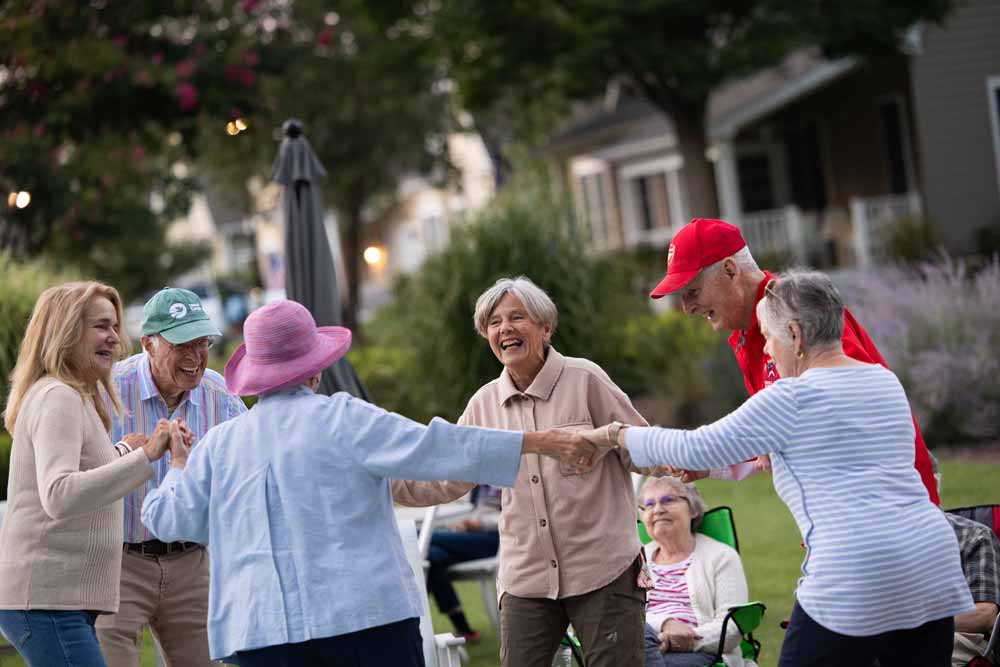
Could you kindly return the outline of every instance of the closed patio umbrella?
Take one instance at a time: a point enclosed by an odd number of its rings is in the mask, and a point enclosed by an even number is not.
[[[306,306],[312,314],[318,326],[342,325],[341,310],[334,263],[324,222],[324,215],[318,182],[326,173],[302,132],[301,124],[296,119],[289,119],[283,124],[284,136],[272,173],[272,180],[284,186],[282,195],[285,226],[285,286],[287,297]],[[341,390],[365,400],[372,400],[346,356],[324,372],[318,392],[328,395]]]

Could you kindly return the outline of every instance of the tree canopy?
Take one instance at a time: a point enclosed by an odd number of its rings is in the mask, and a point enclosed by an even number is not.
[[[452,70],[464,103],[474,112],[486,110],[513,97],[529,108],[535,99],[549,99],[554,90],[569,99],[586,100],[601,96],[611,78],[626,77],[653,104],[670,117],[678,131],[693,191],[715,192],[711,171],[705,157],[705,115],[709,94],[724,82],[779,63],[790,51],[807,46],[820,46],[827,55],[878,56],[897,51],[904,32],[917,21],[940,21],[954,5],[953,0],[704,0],[696,3],[685,0],[558,0],[542,3],[527,0],[493,3],[470,0],[446,0],[439,14],[439,29],[450,49]],[[714,210],[714,196],[710,201],[694,202],[699,210]]]

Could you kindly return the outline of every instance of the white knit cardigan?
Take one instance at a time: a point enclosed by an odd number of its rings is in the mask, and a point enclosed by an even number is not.
[[[716,653],[721,634],[723,621],[730,607],[748,602],[748,589],[740,557],[734,549],[705,535],[697,534],[689,568],[686,572],[685,577],[694,613],[698,623],[695,632],[701,637],[695,645],[695,650]],[[756,667],[756,662],[743,659],[740,648],[740,633],[732,619],[727,627],[724,660],[727,667]],[[654,541],[645,546],[647,561],[651,564],[660,546]],[[654,617],[651,624],[657,632],[666,618]],[[656,575],[649,569],[655,587]]]

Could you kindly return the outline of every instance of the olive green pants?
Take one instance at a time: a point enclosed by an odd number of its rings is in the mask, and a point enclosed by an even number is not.
[[[644,660],[644,630],[645,590],[638,587],[637,578],[640,566],[639,558],[610,584],[586,594],[554,600],[546,598],[524,598],[505,593],[500,601],[501,635],[500,657],[502,667],[550,667],[560,641],[570,623],[581,644],[587,667],[642,667]]]

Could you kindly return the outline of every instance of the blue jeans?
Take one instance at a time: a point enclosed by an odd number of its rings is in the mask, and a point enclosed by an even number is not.
[[[447,570],[450,566],[460,563],[495,556],[499,547],[499,536],[497,530],[479,532],[460,532],[438,531],[432,533],[428,556],[430,566],[428,572],[428,588],[442,613],[447,614],[461,606]]]
[[[94,628],[97,614],[90,611],[0,610],[0,629],[7,640],[27,662],[30,667],[107,667],[100,649]]]

